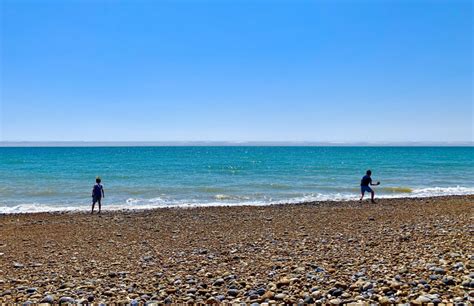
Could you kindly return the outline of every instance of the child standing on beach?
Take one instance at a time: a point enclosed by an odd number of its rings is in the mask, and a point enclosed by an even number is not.
[[[366,173],[366,175],[362,178],[360,186],[361,186],[361,195],[360,202],[361,202],[363,198],[366,191],[371,193],[371,203],[376,203],[374,200],[374,191],[371,189],[369,185],[378,185],[381,183],[379,182],[378,182],[374,184],[372,183],[371,174],[371,170],[367,170]]]
[[[92,209],[91,214],[93,214],[95,203],[98,202],[99,210],[99,215],[101,212],[101,199],[106,197],[105,196],[103,186],[99,183],[101,183],[101,180],[98,176],[96,179],[96,183],[93,187],[92,192]]]

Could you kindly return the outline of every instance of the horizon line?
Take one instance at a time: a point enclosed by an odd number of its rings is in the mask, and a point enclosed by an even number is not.
[[[115,147],[138,146],[146,147],[161,146],[416,146],[465,146],[470,147],[474,146],[474,141],[384,141],[293,141],[78,141],[74,140],[72,141],[0,141],[0,147],[93,147],[110,146]]]

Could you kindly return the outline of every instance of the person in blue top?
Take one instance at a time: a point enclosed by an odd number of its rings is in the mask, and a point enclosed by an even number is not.
[[[361,202],[363,198],[366,191],[371,193],[371,203],[376,203],[374,200],[374,192],[370,186],[368,185],[380,185],[380,182],[374,183],[376,184],[372,183],[371,173],[372,174],[371,170],[367,170],[366,173],[366,174],[361,180],[361,185],[360,183],[361,189],[361,197],[359,201]]]
[[[99,211],[98,213],[100,214],[101,212],[101,199],[106,197],[105,196],[103,187],[101,184],[101,180],[98,176],[96,179],[96,183],[93,187],[92,192],[92,209],[91,214],[93,214],[96,201],[98,203]]]

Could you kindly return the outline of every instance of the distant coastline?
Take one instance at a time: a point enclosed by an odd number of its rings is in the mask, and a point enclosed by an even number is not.
[[[474,147],[474,141],[460,141],[446,142],[424,141],[396,142],[345,142],[303,141],[0,141],[0,147],[130,147],[183,146],[291,146],[312,147],[325,146],[330,147],[334,146],[339,147],[363,147],[367,146],[394,147],[429,147],[433,146],[442,147]]]

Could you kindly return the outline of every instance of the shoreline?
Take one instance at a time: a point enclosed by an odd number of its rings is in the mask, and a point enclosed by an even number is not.
[[[474,229],[472,225],[474,208],[474,195],[410,199],[380,199],[378,204],[351,202],[318,202],[262,206],[198,207],[189,209],[167,208],[142,211],[114,211],[98,214],[60,212],[56,213],[8,214],[0,216],[0,302],[57,302],[132,303],[136,302],[177,303],[328,303],[335,304],[359,302],[368,303],[474,303]]]
[[[111,206],[115,206],[117,208],[108,209],[107,204],[103,204],[104,208],[102,209],[102,213],[138,212],[136,213],[165,209],[192,209],[196,208],[231,207],[266,207],[292,205],[351,205],[360,204],[358,200],[354,199],[346,199],[338,200],[333,200],[310,201],[294,202],[279,202],[256,204],[238,203],[226,204],[224,203],[216,205],[214,203],[210,204],[181,204],[165,206],[144,208],[125,208],[117,207],[117,205],[111,204]],[[453,198],[474,197],[474,194],[457,194],[455,195],[444,195],[412,197],[408,196],[395,196],[385,197],[381,196],[376,198],[377,205],[379,201],[386,202],[404,200],[421,200],[446,199]],[[59,210],[24,212],[0,212],[0,216],[9,215],[51,214],[85,214],[90,213],[91,207],[90,205],[78,208]],[[363,201],[365,203],[370,201],[366,196]],[[97,205],[95,211],[97,213]]]

